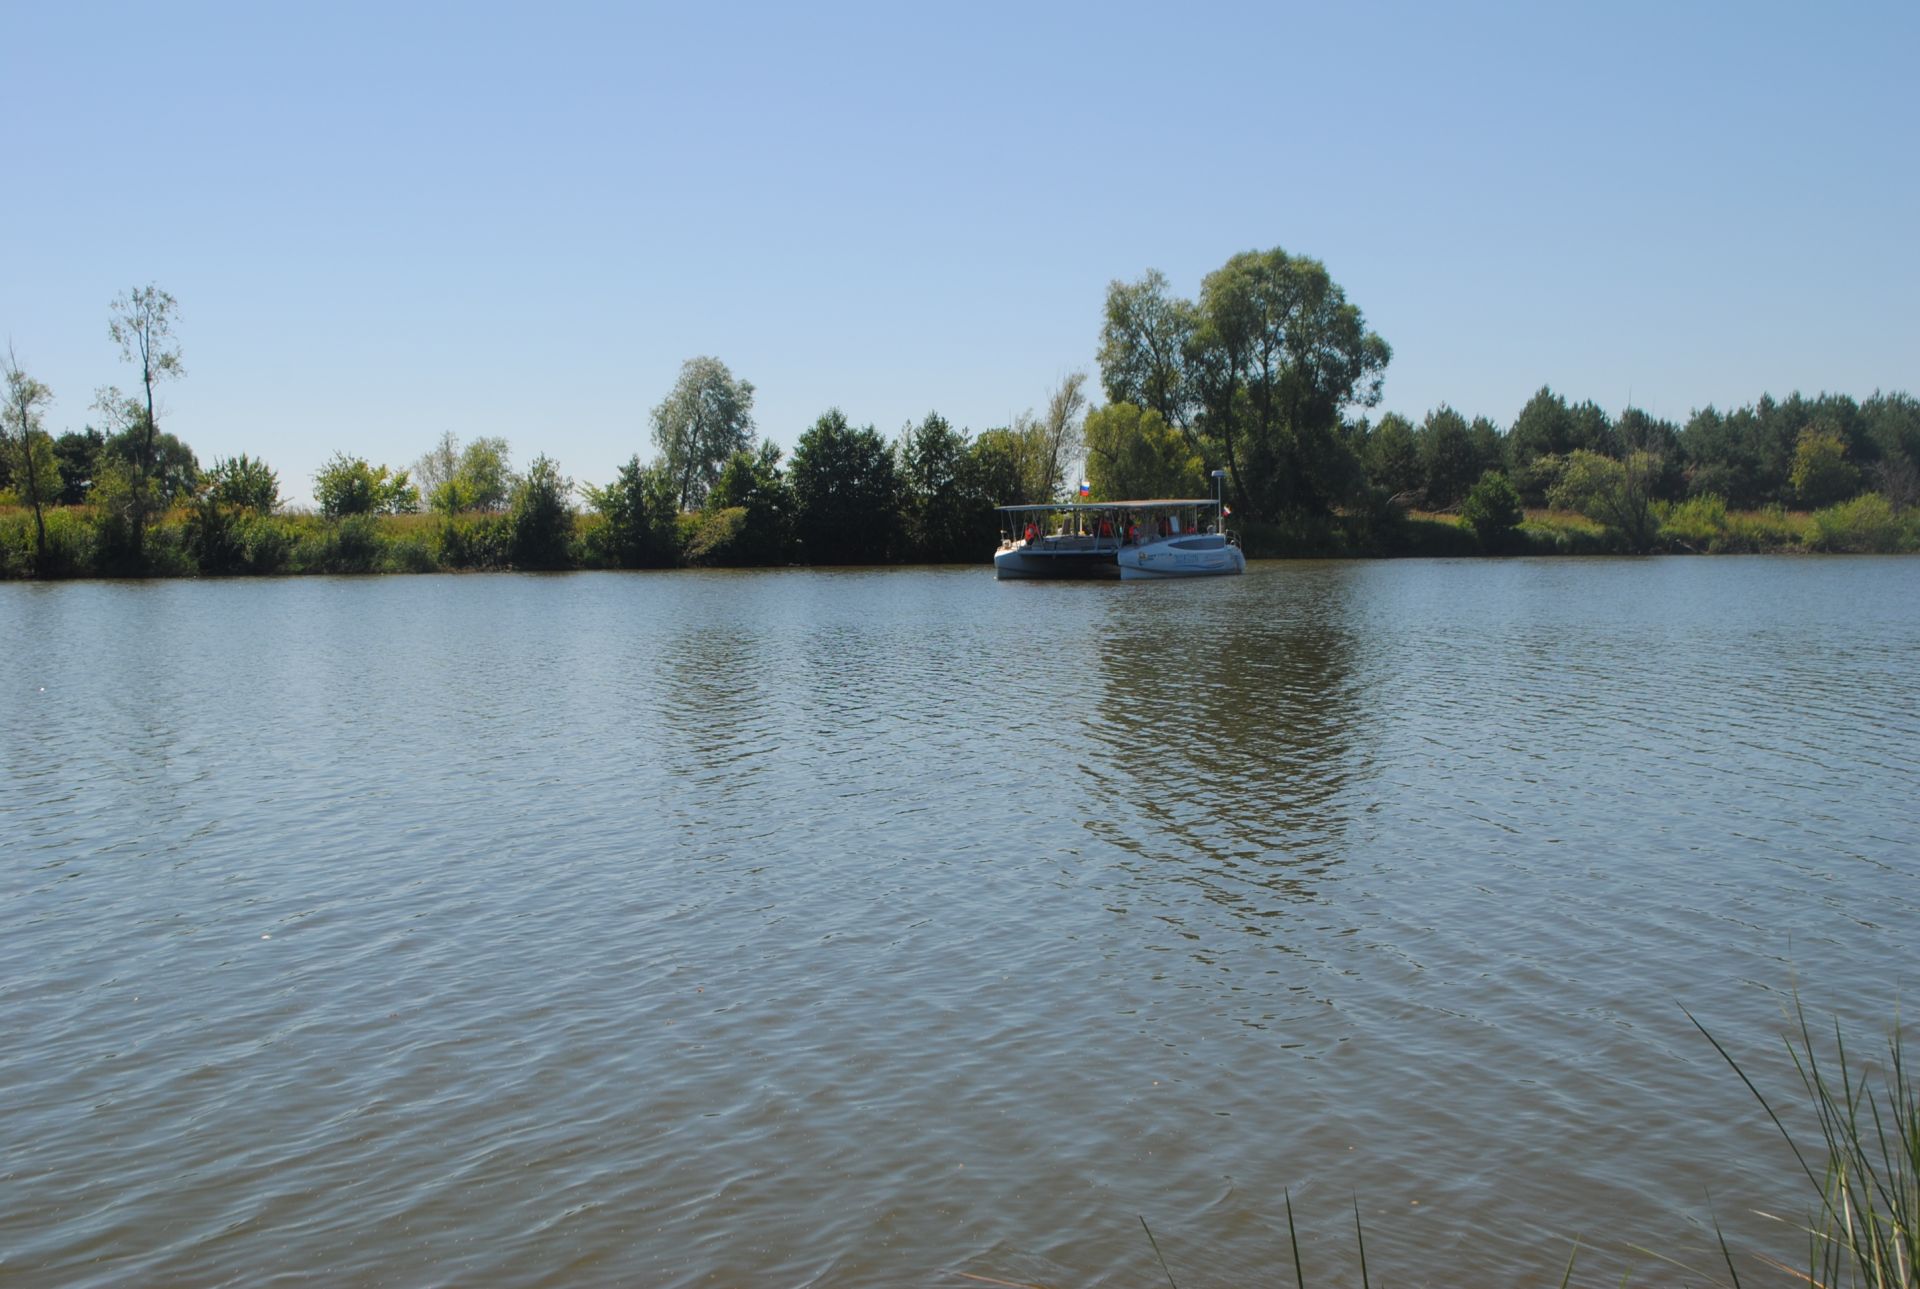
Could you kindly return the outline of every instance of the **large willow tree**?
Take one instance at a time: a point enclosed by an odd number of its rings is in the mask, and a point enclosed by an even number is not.
[[[1276,250],[1238,254],[1204,280],[1197,303],[1172,298],[1163,275],[1151,271],[1138,283],[1115,282],[1109,288],[1100,359],[1107,397],[1148,408],[1187,433],[1207,465],[1227,468],[1235,496],[1253,518],[1272,520],[1288,513],[1323,513],[1357,491],[1363,474],[1339,430],[1346,410],[1376,404],[1391,351],[1317,260]]]

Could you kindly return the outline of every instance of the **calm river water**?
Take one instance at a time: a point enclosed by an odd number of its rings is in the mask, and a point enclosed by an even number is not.
[[[1161,1282],[1143,1215],[1181,1286],[1283,1283],[1290,1195],[1310,1283],[1357,1283],[1356,1201],[1374,1283],[1557,1283],[1575,1236],[1593,1282],[1673,1283],[1638,1244],[1712,1271],[1712,1215],[1739,1249],[1803,1250],[1751,1210],[1800,1212],[1805,1184],[1752,1099],[1679,1009],[1689,1007],[1787,1103],[1794,1087],[1778,1036],[1791,989],[1872,1048],[1920,975],[1920,559],[1705,559],[1256,564],[1245,578],[1198,584],[1002,585],[983,569],[333,579],[0,587],[0,1280],[10,1284],[324,1282],[703,1285]]]

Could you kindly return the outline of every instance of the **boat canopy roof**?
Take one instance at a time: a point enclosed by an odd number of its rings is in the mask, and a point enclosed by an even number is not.
[[[998,506],[997,511],[1009,513],[1041,512],[1048,513],[1126,510],[1142,510],[1160,508],[1198,506],[1214,506],[1220,503],[1214,498],[1193,499],[1160,499],[1073,503],[1046,503]]]

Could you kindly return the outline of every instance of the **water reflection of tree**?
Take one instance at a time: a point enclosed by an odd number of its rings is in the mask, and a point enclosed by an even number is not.
[[[1254,576],[1232,585],[1151,586],[1113,597],[1097,654],[1104,692],[1095,727],[1108,746],[1084,765],[1096,803],[1088,830],[1153,864],[1158,873],[1203,885],[1207,899],[1232,906],[1250,920],[1273,915],[1285,904],[1314,897],[1343,861],[1352,781],[1361,770],[1366,718],[1348,602],[1350,580],[1336,568],[1292,577]]]

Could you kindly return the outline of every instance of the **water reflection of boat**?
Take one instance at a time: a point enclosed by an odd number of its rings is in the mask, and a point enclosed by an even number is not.
[[[1240,574],[1247,563],[1234,535],[1225,531],[1221,521],[1226,510],[1219,499],[1157,499],[1132,501],[1001,506],[1002,540],[993,561],[999,579],[1066,578],[1120,578],[1130,580]]]

